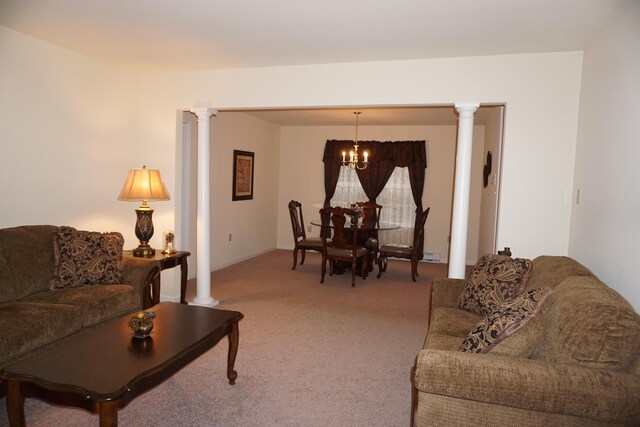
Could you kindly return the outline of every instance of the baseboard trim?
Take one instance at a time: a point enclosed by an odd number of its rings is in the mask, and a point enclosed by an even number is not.
[[[211,271],[213,272],[230,266],[250,259],[267,253],[277,249],[278,248],[275,247],[260,251],[247,256],[225,263],[214,266]]]

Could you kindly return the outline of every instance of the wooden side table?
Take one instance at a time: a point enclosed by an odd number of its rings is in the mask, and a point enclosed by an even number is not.
[[[180,304],[186,304],[186,291],[188,268],[187,257],[190,256],[190,252],[184,251],[180,251],[170,254],[162,254],[160,250],[156,250],[156,254],[151,257],[142,258],[159,262],[161,271],[166,269],[173,268],[180,265],[181,273],[180,300]],[[153,279],[151,286],[152,295],[151,296],[151,305],[157,305],[160,301],[160,296],[161,276],[159,272]],[[128,257],[133,257],[132,249],[123,251],[123,256]]]

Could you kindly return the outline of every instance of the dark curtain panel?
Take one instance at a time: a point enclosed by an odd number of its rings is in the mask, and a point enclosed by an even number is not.
[[[346,151],[348,157],[349,151],[353,149],[353,141],[342,141],[332,140],[327,142],[323,156],[324,168],[325,198],[324,207],[330,207],[330,201],[334,195],[338,180],[341,165],[342,151]]]
[[[368,151],[370,155],[369,157],[370,161],[368,167],[364,170],[357,170],[357,175],[365,193],[371,202],[376,202],[376,198],[380,194],[393,172],[396,166],[393,160],[387,156],[385,152],[387,149],[382,143],[371,141],[359,142],[362,151]]]
[[[392,142],[360,141],[359,153],[365,150],[369,151],[369,166],[364,170],[357,170],[358,177],[369,201],[374,202],[388,181],[395,167],[407,167],[413,196],[416,207],[416,221],[413,228],[420,226],[423,211],[422,196],[424,188],[425,172],[427,165],[425,141],[398,141]],[[334,194],[338,180],[343,151],[349,152],[353,147],[353,140],[330,140],[326,142],[323,160],[325,167],[325,196],[324,207],[330,206],[330,201]],[[423,254],[423,242],[420,242],[419,253]]]

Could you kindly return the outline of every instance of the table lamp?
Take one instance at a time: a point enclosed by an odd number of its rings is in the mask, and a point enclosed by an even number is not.
[[[147,201],[156,201],[169,200],[170,197],[161,178],[159,170],[149,169],[145,166],[140,169],[131,169],[128,174],[127,178],[118,198],[118,200],[125,201],[142,201],[141,206],[135,209],[137,217],[135,229],[135,233],[140,241],[139,246],[133,250],[133,256],[138,257],[151,257],[155,255],[155,249],[151,248],[149,242],[154,232],[152,220],[153,209],[147,205]]]

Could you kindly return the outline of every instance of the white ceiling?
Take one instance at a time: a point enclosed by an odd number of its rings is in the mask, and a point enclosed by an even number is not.
[[[0,0],[0,24],[105,62],[139,72],[146,72],[369,61],[582,50],[613,16],[635,0],[353,0],[272,0]]]
[[[319,1],[289,0],[0,0],[0,24],[26,34],[134,72],[162,72],[190,70],[409,59],[583,50],[596,33],[602,30],[612,18],[635,0],[350,0],[327,0]],[[282,125],[348,125],[354,123],[353,110],[362,110],[361,125],[455,125],[456,117],[453,107],[425,108],[353,108],[349,109],[252,111],[255,116]],[[476,121],[482,125],[484,115],[482,108],[476,116]]]

